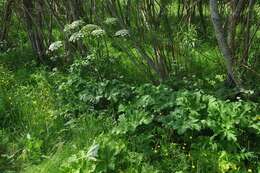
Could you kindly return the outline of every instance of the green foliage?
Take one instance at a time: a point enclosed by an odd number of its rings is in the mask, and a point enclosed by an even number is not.
[[[177,6],[170,1],[161,1],[161,6],[155,3],[152,19],[147,9],[140,9],[139,5],[145,5],[136,1],[130,16],[131,20],[116,16],[92,21],[97,24],[87,24],[82,20],[75,21],[65,26],[64,31],[53,30],[55,41],[48,46],[47,55],[50,59],[48,66],[42,67],[37,66],[31,51],[25,43],[23,47],[8,48],[7,42],[1,42],[0,65],[0,172],[49,173],[107,173],[111,172],[120,173],[202,173],[255,172],[260,171],[260,114],[258,86],[257,82],[246,89],[228,89],[222,86],[225,78],[222,62],[215,59],[220,55],[214,50],[215,45],[200,38],[200,28],[196,26],[196,22],[191,22],[189,26],[175,25],[172,6]],[[165,60],[166,68],[170,75],[168,79],[159,84],[157,71],[160,67],[160,60]],[[251,61],[257,55],[257,40],[252,43]],[[149,57],[155,64],[154,71],[149,64]],[[19,39],[23,42],[24,33],[21,31]],[[138,10],[142,11],[142,16],[137,16]],[[130,27],[124,26],[124,22],[129,22]],[[123,9],[128,5],[122,1],[117,1],[124,4]],[[146,83],[150,80],[156,84]],[[121,8],[116,5],[115,10]],[[177,29],[170,29],[173,25]]]
[[[136,110],[132,110],[127,108],[121,108],[123,107],[119,108],[119,111],[124,113],[120,115],[119,119],[119,123],[118,125],[112,132],[116,134],[124,134],[132,132],[135,132],[136,128],[141,125],[146,125],[151,123],[153,119],[154,118],[145,112],[141,112]],[[123,110],[124,109],[126,110]],[[127,112],[124,112],[125,111]]]
[[[77,123],[74,116],[79,115],[84,112],[94,113],[98,116],[105,117],[109,115],[118,120],[114,122],[114,127],[102,134],[92,138],[93,144],[89,143],[77,151],[73,155],[63,162],[62,171],[69,172],[86,171],[95,172],[124,171],[122,172],[150,169],[154,169],[147,165],[153,165],[160,171],[176,172],[179,171],[188,172],[192,171],[205,172],[227,172],[227,170],[238,170],[242,171],[247,169],[245,162],[249,160],[253,161],[250,167],[258,164],[254,161],[257,156],[257,148],[248,148],[248,142],[252,143],[256,147],[259,139],[253,140],[252,136],[259,136],[259,122],[258,120],[259,108],[256,103],[241,101],[234,102],[221,100],[202,91],[190,91],[186,90],[174,91],[166,86],[154,86],[149,84],[133,87],[115,80],[111,81],[94,81],[80,77],[80,73],[73,73],[66,79],[60,78],[58,73],[53,73],[52,78],[60,86],[57,94],[62,104],[67,106],[60,109],[62,116],[67,117],[68,129],[77,129]],[[245,139],[244,134],[250,134]],[[72,68],[78,69],[73,64]],[[138,159],[140,164],[135,163]],[[57,76],[62,82],[58,81]],[[83,124],[78,127],[84,127]]]
[[[257,171],[259,164],[259,150],[258,146],[260,129],[259,118],[259,104],[244,100],[233,101],[220,99],[201,90],[195,89],[174,90],[166,85],[155,86],[151,84],[130,85],[119,80],[106,80],[102,77],[94,79],[95,74],[86,73],[84,68],[88,66],[89,60],[75,60],[67,74],[63,74],[56,70],[50,72],[39,70],[29,75],[23,75],[23,70],[13,73],[2,66],[1,71],[1,92],[0,113],[2,132],[0,149],[3,154],[0,160],[3,165],[0,169],[7,170],[17,170],[23,168],[24,172],[81,172],[145,172],[217,172],[225,173],[229,171],[238,172],[244,172],[248,170]],[[24,80],[24,76],[29,76],[26,81],[15,81],[19,78]],[[220,79],[208,79],[214,81]],[[199,85],[205,85],[202,81]],[[188,85],[193,81],[188,81]]]

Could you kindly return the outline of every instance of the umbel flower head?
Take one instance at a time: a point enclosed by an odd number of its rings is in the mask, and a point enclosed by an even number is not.
[[[79,32],[74,33],[70,36],[69,41],[71,42],[75,42],[80,40],[80,39],[84,37],[83,33],[79,31]]]
[[[101,29],[95,29],[97,30],[93,30],[91,33],[92,36],[97,36],[95,37],[104,36],[106,34],[105,30]]]
[[[92,24],[88,24],[84,26],[83,26],[81,30],[81,32],[85,35],[89,35],[92,31],[96,30],[101,29],[98,25]]]
[[[57,42],[53,42],[49,47],[48,50],[51,52],[55,51],[59,49],[63,46],[63,42],[61,41],[55,41]]]
[[[64,31],[65,32],[71,32],[80,27],[83,25],[84,25],[85,22],[81,20],[79,20],[72,22],[72,23],[65,26]]]
[[[117,31],[115,34],[116,37],[125,37],[130,36],[129,30],[125,29],[124,29]]]

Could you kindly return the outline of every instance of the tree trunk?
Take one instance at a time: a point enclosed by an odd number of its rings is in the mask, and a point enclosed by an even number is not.
[[[231,2],[231,7],[232,9],[231,14],[229,18],[228,27],[228,45],[232,54],[233,58],[235,57],[235,50],[236,44],[235,46],[236,32],[237,24],[239,20],[240,15],[243,10],[245,2],[245,0],[240,0],[236,2],[234,1]]]
[[[2,23],[3,21],[2,30],[0,33],[0,41],[2,41],[7,40],[8,28],[10,24],[11,20],[12,12],[12,6],[14,2],[14,0],[7,0],[7,2],[6,2],[4,11],[3,18]]]
[[[250,44],[250,39],[251,35],[250,32],[252,24],[252,21],[253,9],[256,1],[254,0],[249,0],[248,11],[248,13],[246,21],[245,37],[244,44],[242,60],[241,59],[242,63],[243,64],[247,65],[249,56]]]
[[[41,27],[37,25],[39,25],[43,22],[41,20],[42,18],[40,17],[39,10],[36,14],[34,6],[35,0],[33,3],[32,0],[23,0],[23,7],[24,19],[28,34],[33,49],[38,58],[39,62],[44,63],[47,61],[45,60],[46,54],[46,49],[45,47],[43,34],[41,31],[42,28],[38,28]]]
[[[233,67],[233,61],[232,63],[233,57],[231,51],[228,45],[227,40],[225,37],[223,28],[222,26],[220,17],[218,9],[218,0],[210,0],[210,4],[211,16],[215,32],[219,47],[224,57],[225,62],[227,71],[227,81],[230,86],[236,86],[237,84],[237,83],[234,76]]]

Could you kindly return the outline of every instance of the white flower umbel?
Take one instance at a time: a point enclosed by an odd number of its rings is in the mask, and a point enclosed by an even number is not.
[[[70,36],[69,40],[70,42],[74,42],[78,41],[84,37],[85,36],[81,33],[83,32],[75,32],[77,33],[74,33]]]
[[[84,25],[85,22],[81,20],[79,20],[72,22],[72,23],[65,26],[64,31],[65,32],[69,32],[73,31],[77,28],[83,25]]]
[[[100,36],[104,36],[106,34],[105,30],[101,29],[99,29],[92,31],[91,34],[93,36],[99,37]]]
[[[92,24],[88,24],[84,26],[83,26],[80,32],[84,34],[85,36],[89,35],[92,31],[99,29],[101,29],[98,25]]]
[[[130,36],[129,30],[125,29],[124,29],[117,31],[115,34],[116,37],[123,37]]]
[[[54,42],[50,45],[48,50],[51,52],[55,51],[59,49],[63,46],[63,42],[61,41],[58,41]]]

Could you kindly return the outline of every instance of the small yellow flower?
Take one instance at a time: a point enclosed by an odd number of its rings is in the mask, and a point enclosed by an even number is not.
[[[195,169],[195,167],[196,166],[192,165],[192,169]]]
[[[252,171],[252,169],[248,169],[248,172],[251,173]]]

